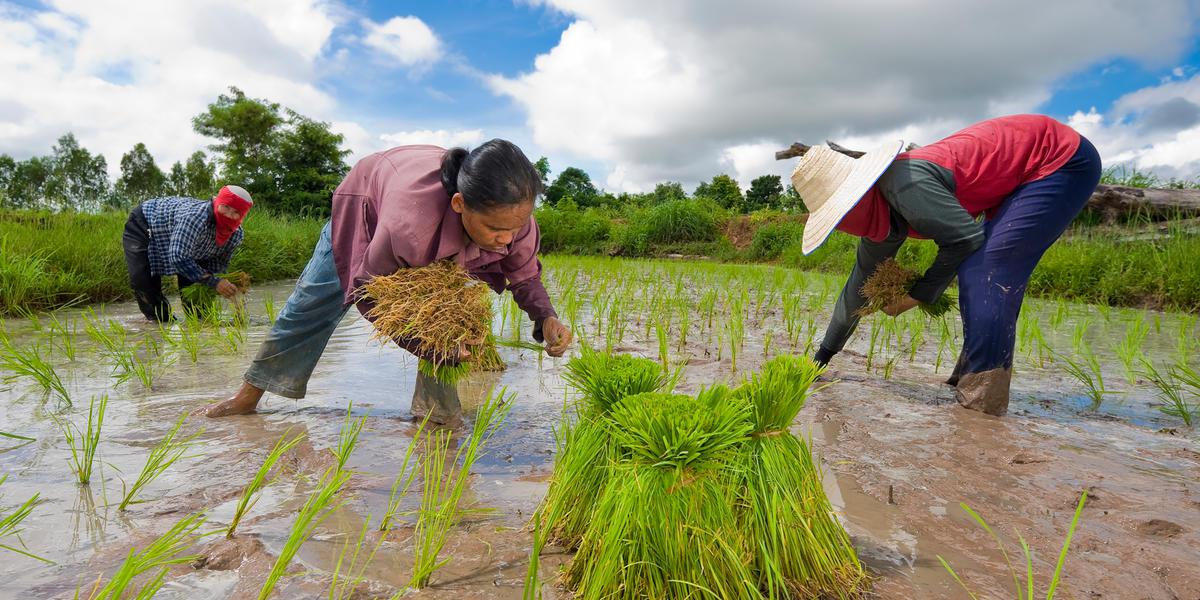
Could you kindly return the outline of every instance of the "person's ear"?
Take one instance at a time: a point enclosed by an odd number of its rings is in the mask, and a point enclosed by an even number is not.
[[[459,214],[463,213],[465,209],[465,202],[463,197],[460,192],[456,192],[451,199],[451,206],[454,211]]]

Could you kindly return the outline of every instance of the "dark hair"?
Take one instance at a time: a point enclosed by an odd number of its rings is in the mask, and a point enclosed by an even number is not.
[[[461,193],[468,208],[475,211],[486,211],[494,207],[511,205],[532,201],[543,192],[540,174],[517,146],[506,140],[492,139],[469,152],[462,148],[452,148],[445,153],[441,165],[441,177],[443,185],[449,195]]]

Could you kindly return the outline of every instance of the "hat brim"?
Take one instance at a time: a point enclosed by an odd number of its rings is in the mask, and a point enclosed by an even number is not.
[[[875,183],[900,152],[903,146],[903,141],[897,140],[867,152],[855,161],[852,170],[843,183],[819,209],[810,214],[804,226],[802,242],[802,251],[804,255],[810,254],[826,241],[842,220],[857,204]]]

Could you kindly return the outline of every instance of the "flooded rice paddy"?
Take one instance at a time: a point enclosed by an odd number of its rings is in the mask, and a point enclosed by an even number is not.
[[[1200,437],[1177,416],[1162,413],[1160,393],[1145,377],[1143,359],[1161,370],[1182,362],[1196,369],[1196,317],[1029,300],[1023,315],[1009,416],[999,419],[960,409],[944,381],[961,344],[959,326],[914,315],[865,318],[848,347],[830,366],[825,387],[813,394],[793,429],[810,438],[826,469],[825,484],[882,598],[967,598],[938,560],[944,558],[980,597],[1014,597],[1012,579],[996,544],[959,504],[964,502],[985,518],[1023,570],[1017,533],[1031,545],[1037,590],[1045,590],[1081,491],[1090,494],[1067,558],[1060,595],[1077,598],[1200,598]],[[232,393],[291,286],[285,282],[255,287],[248,296],[250,323],[246,328],[207,326],[199,331],[195,362],[176,327],[163,331],[143,319],[131,302],[6,320],[4,326],[13,348],[37,348],[55,370],[72,402],[68,405],[25,376],[0,385],[0,430],[34,439],[0,438],[0,509],[5,516],[37,493],[38,499],[16,536],[0,541],[53,561],[53,565],[0,549],[5,571],[0,598],[68,598],[109,577],[133,548],[142,548],[191,513],[206,511],[205,533],[228,525],[243,489],[278,439],[303,432],[305,439],[285,455],[274,479],[228,541],[220,534],[203,537],[188,553],[200,558],[171,567],[158,598],[255,598],[322,471],[331,466],[347,406],[367,424],[348,465],[353,473],[339,507],[301,548],[274,598],[326,598],[339,555],[368,522],[367,545],[378,548],[354,597],[387,598],[404,591],[413,568],[413,516],[404,513],[389,532],[375,532],[406,451],[418,430],[408,410],[417,362],[402,351],[370,342],[371,327],[352,309],[334,334],[302,401],[266,396],[258,414],[220,419],[188,415],[181,431],[199,434],[190,450],[138,495],[139,502],[120,512],[117,506],[154,447],[180,417]],[[690,393],[709,383],[734,380],[777,353],[802,352],[819,340],[842,280],[785,269],[689,263],[552,258],[544,275],[559,312],[582,340],[595,347],[644,355],[682,369],[680,388]],[[407,595],[434,598],[521,598],[532,535],[524,528],[547,486],[566,390],[560,376],[565,360],[501,347],[509,370],[472,376],[460,389],[469,424],[473,408],[501,387],[516,395],[516,403],[478,465],[463,501],[471,510],[452,532],[430,587]],[[67,463],[71,453],[58,421],[86,422],[90,397],[105,394],[110,398],[92,483],[81,487]],[[151,370],[148,387],[139,377],[115,378],[113,356],[85,331],[88,324],[116,323]],[[529,324],[506,297],[498,301],[495,328],[500,338],[529,337]],[[543,597],[568,597],[551,576],[568,555],[552,548],[542,552]],[[1093,356],[1101,391],[1069,373],[1068,358],[1085,366]],[[419,491],[404,498],[402,512],[417,508]]]

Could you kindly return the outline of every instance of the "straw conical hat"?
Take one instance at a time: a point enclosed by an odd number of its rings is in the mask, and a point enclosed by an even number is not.
[[[903,146],[903,141],[896,141],[867,152],[857,160],[823,145],[811,147],[796,165],[791,177],[793,187],[811,213],[803,229],[802,250],[805,255],[809,254],[822,244],[845,216],[860,200],[893,161]]]

